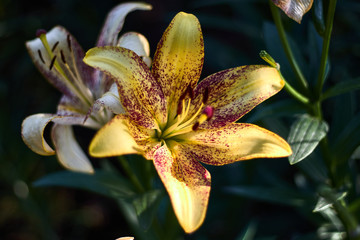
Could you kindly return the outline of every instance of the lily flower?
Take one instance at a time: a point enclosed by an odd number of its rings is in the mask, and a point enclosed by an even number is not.
[[[37,31],[37,38],[25,44],[36,67],[49,82],[61,91],[63,95],[58,105],[56,114],[37,114],[27,117],[22,124],[22,137],[27,146],[36,153],[44,156],[57,154],[59,162],[66,168],[71,170],[92,173],[94,170],[88,158],[75,139],[71,125],[80,125],[98,130],[113,117],[113,113],[124,113],[123,108],[119,100],[116,86],[111,78],[92,68],[83,63],[84,52],[74,37],[64,28],[57,26],[47,33],[43,30]],[[151,5],[140,3],[125,3],[117,6],[109,13],[103,27],[96,46],[120,46],[131,49],[144,59],[150,65],[149,50],[149,44],[144,36],[134,32],[126,33],[119,38],[118,35],[123,26],[126,15],[135,10],[151,10]],[[45,140],[43,135],[46,125],[51,122],[55,123],[52,127],[51,136],[55,149],[54,151]]]
[[[272,0],[274,4],[278,7],[283,10],[283,11],[286,15],[300,24],[302,19],[303,15],[311,9],[313,2],[313,0]]]
[[[175,213],[180,224],[186,233],[190,233],[198,229],[204,220],[208,203],[211,179],[210,174],[200,162],[212,165],[222,165],[255,158],[268,158],[285,157],[291,155],[291,149],[287,142],[274,133],[252,124],[235,122],[257,105],[282,89],[284,82],[276,69],[269,66],[254,65],[237,67],[216,73],[204,79],[198,84],[204,60],[204,48],[202,32],[199,21],[194,15],[181,12],[174,17],[158,44],[151,71],[135,53],[127,49],[116,47],[103,47],[90,49],[83,60],[91,66],[103,71],[113,77],[118,86],[119,96],[126,113],[117,115],[97,132],[89,147],[90,156],[104,157],[128,154],[141,154],[147,159],[152,161],[169,195]]]

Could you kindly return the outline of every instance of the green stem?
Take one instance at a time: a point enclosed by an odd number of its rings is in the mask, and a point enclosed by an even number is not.
[[[282,80],[285,82],[285,86],[284,87],[286,91],[296,99],[307,106],[308,106],[309,102],[309,100],[308,98],[304,96],[291,86],[285,79],[281,73],[280,69],[280,65],[272,58],[270,54],[268,54],[265,50],[261,50],[259,54],[261,58],[265,61],[271,66],[277,69],[280,75]]]
[[[293,88],[289,83],[285,81],[285,84],[284,89],[291,95],[296,99],[302,103],[306,105],[310,104],[309,103],[309,99],[308,99]]]
[[[330,0],[329,3],[328,10],[326,18],[326,25],[324,37],[323,42],[321,60],[318,75],[317,83],[315,91],[316,96],[316,100],[320,98],[326,75],[326,66],[328,58],[329,49],[331,36],[333,25],[333,23],[337,0]]]
[[[344,201],[337,200],[335,195],[330,188],[326,187],[321,187],[323,188],[320,188],[318,192],[319,192],[320,196],[324,197],[326,200],[332,203],[335,210],[337,212],[340,219],[343,223],[346,229],[348,237],[348,239],[353,240],[359,240],[360,236],[358,228],[359,228],[356,220],[350,213],[344,202]]]
[[[119,157],[119,161],[122,167],[126,174],[129,178],[133,184],[137,189],[140,192],[145,192],[145,190],[140,182],[132,170],[127,161],[128,160],[123,157]]]
[[[308,93],[308,88],[307,90],[308,85],[306,80],[295,58],[287,38],[284,27],[282,23],[281,16],[278,9],[273,3],[274,2],[270,1],[270,7],[273,18],[283,47],[290,64],[292,68],[296,75],[302,89],[305,93]]]

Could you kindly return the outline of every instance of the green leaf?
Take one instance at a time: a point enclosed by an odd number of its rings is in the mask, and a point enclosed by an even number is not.
[[[338,83],[334,86],[330,88],[322,94],[321,99],[322,100],[342,94],[352,91],[359,90],[360,88],[360,78],[359,78],[352,80],[342,81]]]
[[[237,240],[251,240],[255,239],[255,237],[257,229],[257,222],[253,221],[251,221],[248,225],[236,239]]]
[[[130,184],[124,179],[120,176],[113,173],[99,170],[97,170],[93,175],[82,173],[75,172],[65,171],[58,172],[47,175],[38,180],[33,183],[33,186],[38,187],[59,186],[75,188],[89,191],[113,198],[128,198],[135,194]]]
[[[142,229],[147,230],[150,226],[153,220],[158,208],[160,201],[164,195],[162,190],[153,190],[134,196],[131,201],[134,208],[136,212],[136,214],[138,218],[139,224]]]
[[[318,201],[313,211],[314,212],[319,212],[323,211],[327,209],[333,205],[334,201],[332,201],[323,197],[319,197]],[[335,197],[334,195],[335,200],[334,198],[335,201],[341,200],[345,198],[347,194],[347,192],[340,192],[342,193],[337,193]]]
[[[328,131],[328,127],[327,123],[318,119],[311,117],[307,115],[302,115],[291,127],[288,139],[288,142],[291,146],[293,153],[289,158],[290,164],[294,164],[299,162],[305,158],[312,153],[321,140],[325,137]]]
[[[337,136],[336,140],[333,145],[335,159],[338,159],[338,163],[344,162],[345,161],[349,159],[356,149],[360,144],[360,113],[359,113],[349,122],[347,124],[344,128],[342,132]]]
[[[325,32],[325,24],[323,6],[323,1],[321,0],[317,0],[313,2],[312,15],[314,24],[319,35],[323,36]]]
[[[232,194],[239,196],[246,197],[263,201],[281,204],[299,207],[307,205],[310,200],[312,201],[312,197],[299,192],[294,191],[286,188],[272,187],[247,186],[235,186],[233,187],[226,187],[226,191]]]

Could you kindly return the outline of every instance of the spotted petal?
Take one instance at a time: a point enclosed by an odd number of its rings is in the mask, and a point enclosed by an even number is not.
[[[301,23],[301,22],[303,15],[311,9],[313,2],[313,0],[272,0],[276,6],[277,6],[284,11],[286,15],[299,23]]]
[[[211,178],[209,173],[201,164],[197,162],[192,154],[187,151],[180,145],[172,141],[170,148],[171,152],[166,144],[156,151],[154,158],[154,164],[159,175],[169,194],[172,205],[179,222],[185,232],[190,233],[198,229],[204,220],[206,213],[209,198]]]
[[[165,109],[165,101],[163,93],[160,87],[154,79],[145,63],[132,51],[124,48],[108,46],[90,49],[86,54],[84,60],[87,64],[105,72],[113,77],[118,86],[119,96],[125,109],[133,120],[138,124],[144,127],[151,128],[158,128],[159,124],[162,124],[166,122],[167,115]]]
[[[152,71],[155,78],[163,90],[170,108],[176,109],[179,97],[183,94],[189,85],[193,88],[199,79],[203,65],[204,53],[203,37],[199,21],[194,15],[180,12],[174,18],[164,33],[159,43],[153,60]]]
[[[238,161],[256,158],[276,158],[289,156],[292,152],[288,143],[276,134],[265,129],[252,124],[242,123],[233,123],[219,129],[200,129],[181,136],[184,147],[188,148],[198,160],[204,163],[212,165],[222,165],[232,163]]]
[[[139,154],[139,147],[130,133],[128,123],[121,115],[117,115],[103,127],[98,131],[93,139],[90,144],[89,148],[89,152],[91,156],[98,157],[105,157],[122,155],[129,154]]]
[[[149,4],[138,2],[130,3],[126,3],[120,4],[114,8],[110,11],[107,17],[104,25],[102,29],[96,46],[115,46],[118,41],[118,35],[122,28],[126,17],[130,12],[137,10],[151,10],[152,6]]]
[[[67,125],[54,124],[52,131],[52,139],[55,146],[56,151],[59,162],[66,168],[70,170],[81,172],[90,173],[94,173],[94,170],[89,160],[75,139],[72,128],[71,126]]]
[[[204,128],[219,128],[236,121],[256,106],[282,89],[284,83],[278,71],[272,67],[257,65],[251,65],[225,70],[214,74],[201,81],[195,90],[194,111],[198,108],[202,101],[206,90],[208,93],[208,99],[206,103],[214,108],[214,114],[211,120],[201,125]]]

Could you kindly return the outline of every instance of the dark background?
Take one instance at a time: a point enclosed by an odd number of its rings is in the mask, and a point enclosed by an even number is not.
[[[132,234],[114,200],[88,192],[60,187],[36,188],[32,187],[32,182],[49,173],[63,170],[54,157],[43,157],[36,154],[26,147],[20,136],[21,122],[26,116],[37,113],[54,113],[59,99],[61,95],[41,75],[32,63],[24,45],[26,41],[35,38],[35,31],[40,28],[49,30],[56,25],[62,25],[72,33],[85,50],[93,47],[106,15],[120,1],[104,0],[71,1],[59,0],[28,1],[0,0],[0,239],[22,240],[45,239],[111,239]],[[207,216],[203,226],[193,235],[183,237],[187,239],[236,239],[249,225],[256,226],[256,239],[300,239],[305,236],[313,239],[320,216],[311,215],[311,207],[306,211],[299,212],[294,206],[273,204],[230,195],[224,190],[226,186],[241,184],[266,186],[268,181],[285,183],[290,186],[295,186],[298,169],[289,165],[286,159],[261,159],[220,167],[207,167],[212,175],[212,189]],[[203,77],[221,70],[241,65],[265,63],[257,56],[261,49],[267,49],[264,38],[264,22],[272,21],[267,1],[255,0],[192,1],[188,0],[155,0],[147,1],[153,5],[153,11],[138,11],[130,13],[126,19],[123,31],[138,31],[145,35],[150,43],[152,57],[157,43],[168,24],[177,12],[183,11],[195,14],[199,19],[203,30],[205,45],[205,59]],[[332,73],[333,81],[349,76],[358,76],[360,51],[359,38],[359,5],[352,0],[339,6],[334,29],[334,38],[332,44],[333,63],[339,67]],[[284,17],[286,27],[299,45],[303,46],[299,50],[305,53],[312,50],[305,47],[302,40],[306,39],[307,24],[311,18],[311,13],[307,13],[302,26]],[[286,125],[266,119],[257,123],[265,126],[286,138],[287,135]],[[76,126],[75,130],[80,142],[84,147],[90,140],[93,132]],[[281,93],[271,101],[286,97],[286,93]],[[274,39],[273,46],[280,46],[279,42]]]

